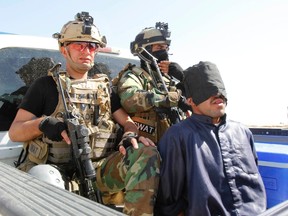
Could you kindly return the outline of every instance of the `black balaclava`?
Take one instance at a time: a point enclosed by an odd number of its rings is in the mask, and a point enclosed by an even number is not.
[[[185,89],[185,94],[187,98],[192,97],[194,104],[198,105],[206,100],[212,96],[219,94],[224,96],[227,103],[227,97],[224,84],[221,77],[220,73],[217,68],[216,65],[210,62],[204,62],[200,61],[199,63],[191,67],[187,68],[184,72],[184,79],[183,81]]]
[[[168,54],[167,50],[160,50],[152,52],[152,54],[155,58],[159,59],[157,61],[159,64],[160,62],[165,60],[169,60],[168,55]]]
[[[157,58],[157,63],[161,63],[160,62],[165,60],[169,60],[169,58],[167,50],[160,50],[152,52],[152,46],[150,45],[146,47],[146,50],[150,53],[156,58]],[[141,54],[146,58],[152,61],[152,59],[144,50]],[[146,64],[144,60],[140,59],[142,69],[146,69]],[[152,69],[152,70],[156,70],[155,66],[151,63],[150,65]]]

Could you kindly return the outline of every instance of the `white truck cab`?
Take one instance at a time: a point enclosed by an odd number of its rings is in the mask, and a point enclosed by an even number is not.
[[[13,166],[13,162],[17,159],[19,154],[22,149],[22,143],[11,142],[8,135],[8,131],[17,111],[17,107],[20,103],[27,89],[32,82],[40,76],[46,75],[49,68],[56,63],[61,62],[62,66],[61,70],[65,68],[65,63],[63,58],[59,51],[57,40],[51,38],[28,36],[9,34],[0,34],[0,161],[7,163]],[[140,61],[127,51],[108,47],[106,48],[101,48],[99,52],[95,57],[95,66],[90,70],[96,73],[104,72],[111,78],[112,78],[129,63],[138,65]]]

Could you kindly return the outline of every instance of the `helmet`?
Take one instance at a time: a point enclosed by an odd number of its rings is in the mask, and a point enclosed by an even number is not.
[[[54,166],[47,164],[39,164],[41,165],[37,165],[31,168],[28,172],[31,175],[42,181],[47,182],[63,189],[65,189],[65,184],[63,180],[62,176],[58,169],[57,170]]]
[[[130,45],[130,49],[132,54],[135,55],[142,52],[143,51],[138,49],[141,48],[145,48],[149,51],[151,52],[150,47],[150,45],[155,44],[161,43],[165,43],[169,46],[171,42],[171,40],[166,39],[169,38],[171,33],[168,29],[168,23],[158,22],[157,21],[155,29],[154,27],[149,27],[144,29],[136,36],[135,41],[131,42]]]
[[[101,36],[99,31],[97,27],[93,24],[93,17],[89,16],[89,12],[82,12],[80,13],[82,14],[78,13],[75,15],[75,19],[76,20],[67,22],[62,28],[61,32],[59,33],[54,33],[53,36],[54,38],[58,39],[59,47],[63,46],[65,42],[73,41],[77,41],[94,42],[100,45],[100,47],[105,47],[107,42],[105,36]]]

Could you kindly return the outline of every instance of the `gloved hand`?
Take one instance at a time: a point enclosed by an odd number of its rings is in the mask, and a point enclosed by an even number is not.
[[[155,106],[158,107],[176,107],[178,104],[178,102],[181,96],[181,90],[179,90],[177,89],[176,91],[168,92],[169,93],[165,96],[161,98],[163,99],[156,101],[155,102]]]
[[[62,122],[56,118],[48,116],[43,119],[39,125],[39,130],[43,132],[50,140],[55,141],[60,141],[63,139],[61,135],[62,131],[66,130],[66,124],[63,122]]]
[[[136,133],[132,132],[125,132],[122,137],[122,139],[118,145],[118,147],[122,146],[126,149],[128,147],[132,145],[131,140],[133,138],[137,139],[138,141],[138,135]]]

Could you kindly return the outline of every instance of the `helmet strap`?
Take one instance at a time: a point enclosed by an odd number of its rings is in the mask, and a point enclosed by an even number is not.
[[[72,58],[71,57],[69,49],[68,50],[66,46],[65,48],[67,55],[67,61],[73,70],[77,71],[78,72],[85,73],[89,71],[94,65],[94,60],[90,65],[82,64],[81,64],[74,62]]]

